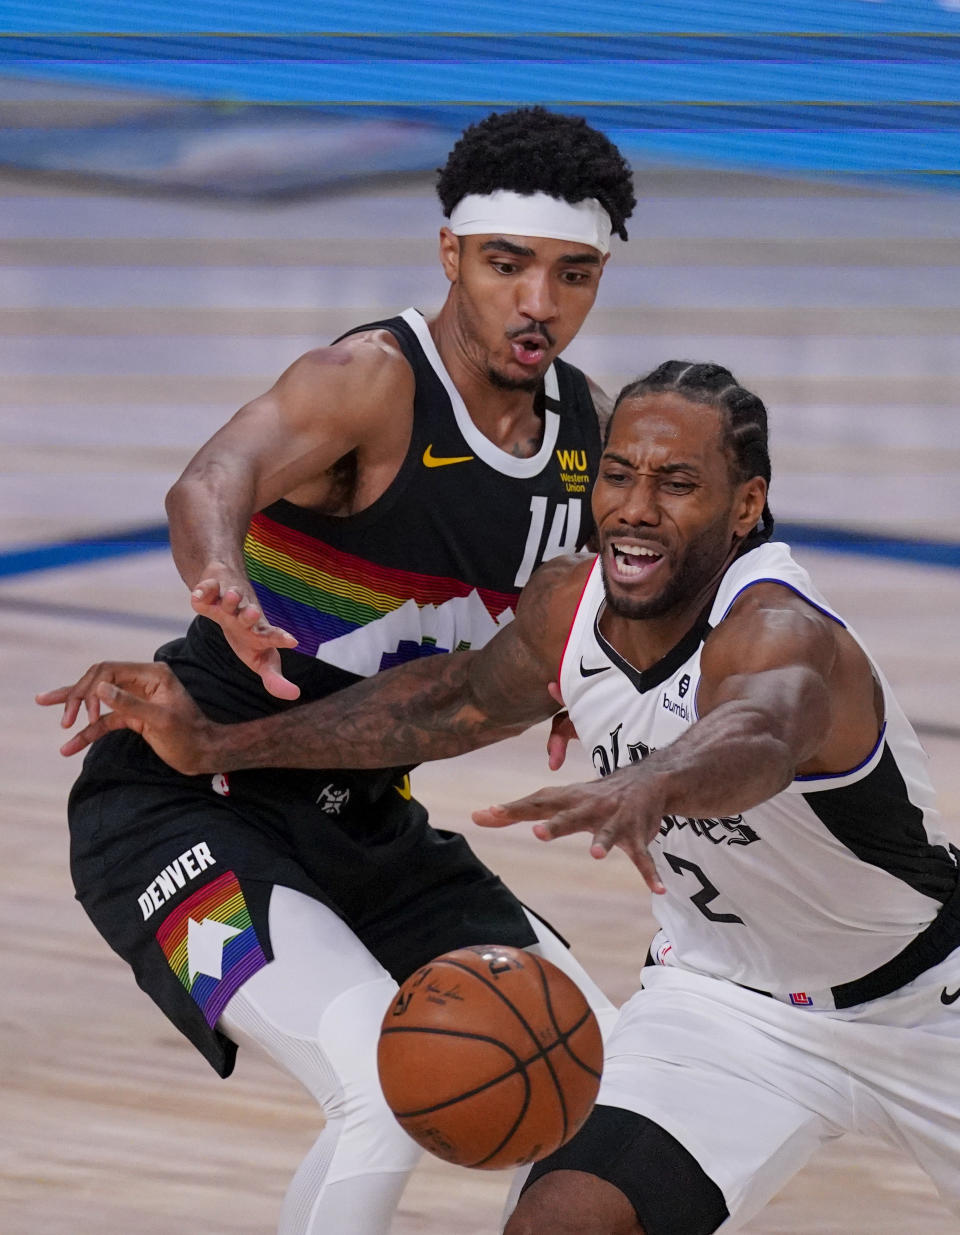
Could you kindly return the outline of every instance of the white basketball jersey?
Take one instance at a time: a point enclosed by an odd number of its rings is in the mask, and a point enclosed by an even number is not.
[[[667,895],[652,897],[652,909],[673,946],[673,962],[799,1003],[842,1008],[885,993],[914,978],[960,945],[957,860],[938,824],[925,753],[877,667],[885,703],[885,725],[874,750],[859,766],[839,775],[798,778],[771,799],[735,817],[702,819],[668,816],[650,848]],[[736,559],[725,574],[708,615],[659,662],[642,672],[627,663],[600,633],[598,621],[605,603],[599,558],[594,565],[575,616],[561,665],[560,686],[573,723],[602,776],[669,744],[695,722],[702,644],[746,588],[763,580],[783,584],[843,627],[842,619],[827,606],[783,543],[766,543]]]

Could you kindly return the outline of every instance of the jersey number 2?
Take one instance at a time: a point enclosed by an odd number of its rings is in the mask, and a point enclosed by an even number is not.
[[[690,897],[691,901],[706,918],[714,922],[743,924],[743,920],[733,913],[718,913],[709,908],[709,904],[721,894],[706,876],[700,867],[693,863],[665,852],[664,857],[674,872],[682,876],[686,870],[694,875],[701,885],[701,889]]]

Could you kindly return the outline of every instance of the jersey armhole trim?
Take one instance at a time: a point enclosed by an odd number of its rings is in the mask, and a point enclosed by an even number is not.
[[[885,740],[887,725],[886,719],[882,725],[875,745],[863,760],[853,768],[835,773],[799,775],[785,788],[784,792],[815,792],[819,789],[825,790],[843,787],[867,776],[881,756]],[[738,590],[727,606],[720,620],[726,618],[738,598],[750,588],[760,583],[772,583],[786,588],[823,615],[844,629],[848,629],[846,623],[836,614],[787,581],[776,577],[763,577],[751,580]]]
[[[884,721],[875,745],[866,757],[857,765],[849,770],[833,773],[797,775],[785,791],[814,792],[818,789],[829,789],[840,788],[864,778],[879,761],[884,747],[888,722]]]
[[[786,588],[819,612],[843,628],[847,629],[846,623],[835,613],[812,599],[811,597],[789,582],[777,577],[760,577],[749,581],[738,590],[727,605],[722,614],[714,625],[717,625],[727,617],[736,601],[747,591],[758,584],[765,583],[771,583]]]
[[[593,578],[599,562],[599,555],[597,555],[582,587],[568,631],[558,665],[557,684],[561,683],[566,655],[573,633],[574,628],[578,620],[587,590]]]

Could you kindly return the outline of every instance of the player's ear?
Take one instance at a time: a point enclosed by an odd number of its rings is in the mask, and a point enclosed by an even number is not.
[[[451,283],[455,283],[459,277],[460,254],[460,239],[445,225],[440,231],[439,244],[439,254],[442,267],[446,276]]]
[[[738,486],[735,514],[736,520],[734,531],[737,538],[741,539],[750,533],[761,519],[767,495],[767,483],[763,477],[756,476]]]

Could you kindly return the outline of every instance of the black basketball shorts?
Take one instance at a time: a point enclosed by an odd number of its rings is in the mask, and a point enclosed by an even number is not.
[[[398,982],[438,954],[472,943],[498,943],[524,947],[537,941],[520,903],[457,834],[434,829],[405,785],[362,773],[270,770],[187,777],[168,768],[135,733],[113,733],[93,745],[70,799],[71,869],[78,899],[108,944],[132,966],[137,982],[223,1077],[232,1072],[237,1048],[214,1028],[224,1005],[247,978],[272,959],[268,922],[270,891],[275,884],[291,887],[331,907]]]

